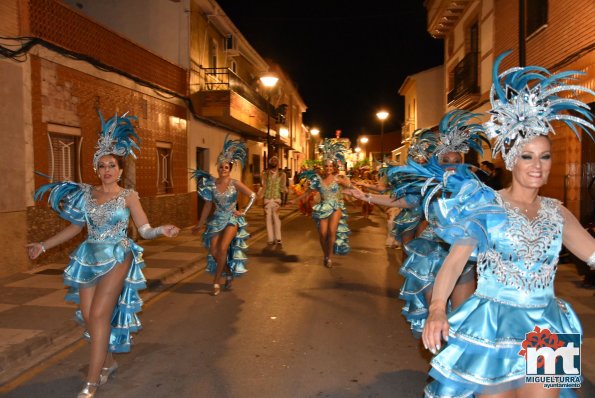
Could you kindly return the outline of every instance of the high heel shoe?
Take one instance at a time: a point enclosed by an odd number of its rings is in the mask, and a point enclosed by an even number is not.
[[[332,260],[330,258],[326,258],[325,261],[325,266],[328,268],[332,268]]]
[[[78,398],[92,398],[94,397],[99,386],[99,384],[97,383],[86,382],[84,387],[79,393],[77,397]]]
[[[231,289],[234,277],[231,275],[226,277],[226,281],[224,287],[225,290],[229,290]]]
[[[106,367],[102,368],[100,375],[99,383],[99,387],[107,383],[110,377],[115,373],[118,368],[118,364],[115,360],[111,366],[106,368]]]
[[[212,295],[215,296],[219,295],[221,290],[221,288],[219,284],[213,284],[213,288]]]

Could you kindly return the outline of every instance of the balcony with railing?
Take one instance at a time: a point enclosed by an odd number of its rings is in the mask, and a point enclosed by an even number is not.
[[[274,116],[276,112],[273,106],[261,95],[257,91],[228,68],[205,68],[198,66],[193,66],[190,73],[190,90],[194,111],[197,115],[214,120],[222,124],[237,130],[242,133],[261,139],[266,137],[267,125],[267,114],[271,117],[270,123],[272,136],[276,128]]]
[[[467,54],[455,67],[452,73],[452,90],[449,91],[447,97],[448,105],[451,107],[464,108],[478,102],[480,97],[480,91],[478,81],[478,53],[474,52]]]

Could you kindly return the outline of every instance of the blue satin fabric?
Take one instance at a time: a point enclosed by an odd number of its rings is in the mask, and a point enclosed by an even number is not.
[[[395,218],[393,222],[393,227],[391,232],[397,242],[402,243],[404,235],[414,235],[416,230],[420,223],[423,217],[423,210],[421,204],[421,199],[420,195],[407,194],[403,197],[408,204],[414,206],[409,208],[402,208],[399,213]]]
[[[222,232],[228,225],[237,226],[237,232],[230,244],[227,253],[227,264],[231,270],[234,276],[240,276],[247,272],[246,264],[248,259],[246,252],[248,246],[246,242],[250,235],[247,231],[247,223],[244,216],[236,216],[233,214],[237,206],[237,198],[238,194],[234,184],[230,182],[226,191],[222,193],[217,191],[214,179],[210,176],[199,181],[198,188],[198,194],[205,200],[212,201],[215,207],[214,213],[209,217],[203,237],[203,243],[206,248],[210,248],[212,238]],[[213,256],[209,253],[207,257],[207,271],[212,274],[216,274],[217,264]],[[222,275],[229,274],[225,268]]]
[[[312,218],[317,222],[318,227],[321,220],[330,217],[335,211],[340,210],[341,215],[337,229],[333,250],[334,254],[345,255],[350,252],[349,237],[351,233],[347,221],[348,217],[345,205],[343,200],[341,187],[335,179],[327,187],[322,181],[318,175],[314,175],[310,180],[310,187],[318,191],[321,197],[321,202],[313,206]]]
[[[469,396],[476,394],[491,394],[520,387],[524,382],[526,362],[518,353],[527,334],[537,326],[555,333],[583,333],[577,316],[568,303],[555,297],[553,285],[557,261],[562,242],[563,219],[557,201],[541,197],[541,208],[536,218],[530,221],[517,209],[510,208],[496,192],[476,181],[468,181],[461,185],[459,193],[449,199],[441,199],[436,207],[440,226],[434,231],[450,244],[472,239],[478,245],[477,260],[478,285],[475,294],[448,316],[450,325],[448,345],[432,359],[430,375],[436,380],[425,389],[426,397]],[[572,396],[572,390],[566,389],[561,396]]]
[[[99,206],[91,196],[92,187],[88,185],[64,182],[45,185],[38,190],[36,197],[50,190],[49,201],[53,208],[57,209],[61,217],[77,225],[87,225],[88,237],[70,256],[71,260],[64,272],[64,281],[70,288],[65,300],[80,304],[79,289],[96,285],[102,277],[124,262],[127,257],[131,257],[131,264],[115,308],[112,315],[110,339],[108,349],[112,352],[129,352],[132,344],[132,333],[141,329],[141,323],[136,314],[141,311],[142,301],[137,291],[146,287],[146,281],[141,270],[144,266],[142,255],[143,249],[126,236],[130,213],[125,204],[125,197],[134,191],[122,190],[118,196]],[[77,310],[75,317],[79,322],[84,323],[81,311]]]

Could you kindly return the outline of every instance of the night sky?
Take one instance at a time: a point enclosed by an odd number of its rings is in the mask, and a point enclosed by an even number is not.
[[[374,114],[383,107],[392,114],[385,122],[385,132],[400,130],[403,117],[403,99],[397,93],[406,76],[441,64],[443,57],[443,41],[431,37],[426,29],[426,11],[421,0],[390,0],[349,3],[344,1],[322,0],[279,1],[275,3],[258,1],[216,0],[249,42],[262,57],[278,63],[293,80],[308,109],[304,116],[306,126],[318,127],[325,136],[333,136],[335,130],[341,129],[344,135],[353,138],[362,133],[379,134],[380,123]]]

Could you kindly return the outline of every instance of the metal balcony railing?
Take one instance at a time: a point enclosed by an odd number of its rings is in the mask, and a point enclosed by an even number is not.
[[[193,92],[200,91],[232,91],[244,98],[265,112],[269,112],[270,115],[275,115],[275,108],[260,94],[231,70],[227,68],[205,68],[198,66],[194,66],[191,71],[191,76],[190,87]]]
[[[453,89],[448,94],[447,98],[449,104],[458,99],[466,95],[475,94],[479,94],[478,75],[478,52],[470,52],[456,65],[453,72],[454,76]]]

